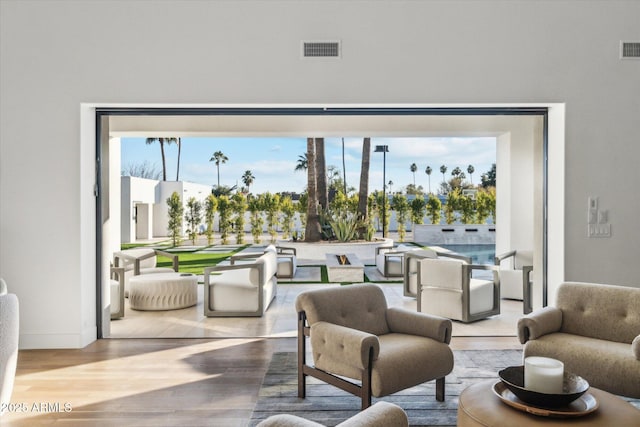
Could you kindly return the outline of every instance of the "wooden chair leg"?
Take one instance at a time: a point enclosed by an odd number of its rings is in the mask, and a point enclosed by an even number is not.
[[[445,377],[440,378],[436,379],[436,400],[442,402],[445,400]]]
[[[298,358],[297,356],[298,363],[298,398],[306,398],[306,376],[304,373],[304,366],[306,363],[306,339],[304,331],[306,321],[306,317],[304,312],[300,312],[298,315]]]

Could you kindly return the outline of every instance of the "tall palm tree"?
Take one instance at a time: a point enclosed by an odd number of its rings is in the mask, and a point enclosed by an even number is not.
[[[220,151],[216,151],[210,159],[210,161],[214,161],[216,165],[217,169],[217,185],[219,188],[220,184],[220,179],[219,168],[220,164],[224,164],[225,163],[229,160],[227,156],[222,152]]]
[[[314,138],[307,138],[307,150],[306,157],[308,161],[307,164],[307,174],[308,186],[307,190],[308,194],[307,213],[307,221],[305,231],[305,241],[310,242],[317,242],[321,240],[321,230],[318,212],[318,201],[316,185],[316,168],[315,153],[316,147]]]
[[[308,167],[307,153],[303,154],[305,155],[299,155],[298,158],[294,171],[306,171]]]
[[[430,178],[432,172],[432,168],[429,166],[427,166],[425,170],[425,172],[428,176],[428,181],[429,193],[431,193]]]
[[[317,184],[318,201],[323,210],[327,210],[328,206],[328,196],[327,179],[325,155],[325,151],[324,138],[315,138],[315,145]]]
[[[155,143],[153,142],[158,142],[160,146],[161,151],[162,163],[162,180],[166,182],[166,160],[164,148],[165,143],[168,145],[177,142],[178,138],[173,137],[171,138],[146,138],[145,143],[148,145]]]
[[[444,165],[443,164],[440,168],[440,171],[443,175],[443,182],[446,182],[446,179],[445,174],[447,170],[447,167]]]
[[[242,178],[241,178],[243,182],[247,187],[247,193],[251,192],[250,191],[250,185],[254,182],[255,178],[255,177],[250,170],[246,170],[242,176]]]
[[[388,181],[389,193],[392,193],[392,188],[393,184],[394,184],[392,180],[390,180]]]
[[[362,237],[366,236],[368,215],[367,211],[368,193],[369,172],[370,164],[370,159],[371,145],[369,137],[365,137],[363,141],[362,153],[361,168],[358,202],[358,217],[362,222],[362,227],[360,230],[360,234]]]
[[[475,171],[475,169],[473,165],[468,165],[467,170],[468,174],[469,172],[471,184],[473,184],[473,180],[472,176]]]
[[[410,167],[410,169],[413,174],[413,179],[414,189],[415,187],[415,174],[418,168],[416,164],[414,163],[412,163]]]
[[[344,192],[345,196],[347,193],[347,189],[346,174],[345,155],[345,149],[344,138],[342,138],[342,156],[343,172],[343,176]]]
[[[175,138],[178,149],[177,165],[176,176],[176,181],[179,181],[179,174],[181,155],[181,138]]]

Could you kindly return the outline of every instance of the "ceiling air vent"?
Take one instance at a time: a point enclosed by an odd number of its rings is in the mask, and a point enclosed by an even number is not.
[[[621,41],[620,46],[620,51],[621,59],[640,59],[640,42],[636,41]]]
[[[341,56],[340,45],[340,41],[302,41],[302,58],[338,58]]]

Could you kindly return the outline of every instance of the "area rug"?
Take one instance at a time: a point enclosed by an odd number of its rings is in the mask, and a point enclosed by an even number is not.
[[[249,426],[254,426],[271,415],[282,413],[293,414],[329,426],[334,426],[359,412],[360,399],[348,393],[310,377],[307,378],[307,399],[297,398],[297,354],[293,352],[282,352],[274,354],[260,389],[258,400]],[[381,399],[398,404],[407,412],[411,426],[456,426],[458,398],[462,390],[476,382],[497,377],[497,372],[505,367],[522,364],[522,350],[466,350],[454,352],[454,371],[446,377],[445,402],[438,402],[435,398],[435,381],[420,385]],[[373,404],[379,399],[373,398]]]

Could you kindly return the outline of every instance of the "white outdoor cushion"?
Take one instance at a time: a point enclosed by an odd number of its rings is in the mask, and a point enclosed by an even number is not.
[[[462,320],[462,291],[448,288],[438,288],[426,286],[422,290],[422,299],[421,304],[423,312],[456,320]],[[470,314],[475,314],[493,309],[493,282],[484,280],[471,279],[470,286],[471,293],[470,298]]]
[[[231,285],[223,282],[210,287],[213,302],[210,309],[218,311],[242,311],[253,312],[258,310],[258,287],[252,287]],[[263,297],[265,304],[265,311],[273,297],[277,281],[275,277],[270,278],[263,287]],[[231,272],[227,271],[225,275]]]
[[[110,296],[111,300],[110,305],[110,313],[113,314],[118,313],[120,309],[120,281],[111,279],[110,282]]]
[[[522,270],[500,270],[499,272],[500,280],[501,298],[520,300],[523,300],[523,274]]]

